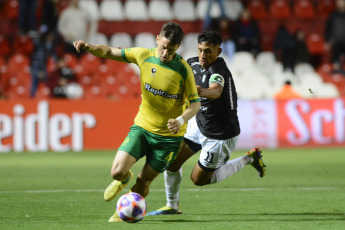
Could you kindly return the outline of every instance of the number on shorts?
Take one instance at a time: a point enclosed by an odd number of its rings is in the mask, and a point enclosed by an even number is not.
[[[207,152],[207,156],[205,160],[205,161],[209,163],[213,163],[214,154],[212,153]]]
[[[171,161],[174,154],[174,152],[172,152],[164,159],[168,162],[170,162]]]

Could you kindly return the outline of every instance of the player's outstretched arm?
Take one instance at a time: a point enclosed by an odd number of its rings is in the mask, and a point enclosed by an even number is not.
[[[73,44],[77,52],[79,53],[81,49],[85,50],[98,57],[112,59],[118,61],[124,61],[121,54],[121,49],[107,46],[105,45],[92,45],[82,40],[78,40],[78,41],[73,42]]]

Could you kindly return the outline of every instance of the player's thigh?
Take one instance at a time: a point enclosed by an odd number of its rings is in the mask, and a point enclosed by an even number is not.
[[[148,138],[149,143],[152,150],[151,152],[147,154],[146,162],[155,170],[160,173],[164,172],[171,164],[176,158],[177,155],[180,149],[182,140],[183,140],[183,137],[172,137],[162,136],[154,134],[151,133],[149,137]]]
[[[181,167],[184,163],[186,161],[192,156],[196,153],[195,152],[189,148],[185,141],[183,141],[181,145],[181,147],[178,154],[176,158],[172,163],[167,170],[171,172],[177,172]]]
[[[123,173],[128,173],[128,171],[134,164],[138,160],[143,157],[146,153],[150,151],[150,146],[146,139],[145,131],[141,128],[135,125],[130,128],[130,131],[125,139],[119,148],[114,160],[112,167],[112,174],[115,175]]]
[[[135,164],[136,160],[135,158],[128,153],[124,151],[118,151],[115,157],[112,165],[111,172],[112,176],[114,177],[114,176],[119,179],[125,176],[133,165]]]
[[[152,151],[148,139],[147,135],[147,131],[140,127],[135,125],[133,125],[130,129],[130,131],[118,150],[126,152],[132,156],[137,160],[138,160],[143,157],[150,151]]]

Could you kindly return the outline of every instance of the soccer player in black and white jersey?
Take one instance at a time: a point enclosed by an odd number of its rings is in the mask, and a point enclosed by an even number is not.
[[[182,166],[185,161],[201,149],[199,160],[192,171],[191,178],[194,184],[200,186],[219,182],[234,174],[245,166],[251,164],[256,170],[261,178],[265,175],[265,166],[262,160],[260,149],[255,148],[245,154],[244,156],[228,161],[231,153],[235,148],[239,138],[240,132],[240,127],[237,112],[237,94],[232,75],[227,66],[223,58],[219,57],[222,51],[220,47],[222,40],[220,35],[214,31],[208,31],[201,33],[198,37],[198,57],[190,58],[187,62],[192,67],[201,103],[201,107],[197,115],[188,122],[187,132],[184,136],[184,140],[181,146],[178,156],[172,164],[164,173],[167,202],[165,207],[149,213],[146,215],[159,215],[180,214],[182,213],[179,206],[179,185],[182,179]]]

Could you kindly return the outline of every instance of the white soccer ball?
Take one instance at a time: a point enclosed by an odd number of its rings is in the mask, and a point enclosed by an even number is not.
[[[132,192],[122,195],[117,202],[117,212],[120,218],[124,221],[128,223],[134,223],[138,222],[143,219],[146,213],[147,209],[146,201],[145,200],[140,194]]]

